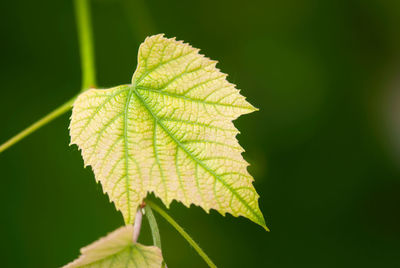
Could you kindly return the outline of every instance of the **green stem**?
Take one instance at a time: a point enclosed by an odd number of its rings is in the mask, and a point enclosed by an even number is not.
[[[45,116],[41,119],[37,121],[4,143],[0,146],[0,153],[4,151],[30,134],[34,132],[41,127],[45,125],[54,119],[58,117],[71,109],[73,103],[76,98],[77,97],[75,97],[70,100],[54,110],[47,115]]]
[[[91,14],[88,0],[75,0],[75,5],[76,19],[79,37],[80,50],[81,58],[82,80],[82,91],[92,87],[96,87],[96,74],[94,57],[93,42],[92,31],[91,18]]]
[[[145,211],[145,215],[149,223],[152,235],[154,245],[161,249],[161,240],[158,226],[154,215],[150,206],[146,206],[144,207]]]
[[[85,90],[96,85],[93,46],[91,26],[91,18],[88,0],[75,0],[75,8],[77,24],[79,35],[80,50],[81,54],[82,77],[82,90]],[[70,110],[76,97],[75,97],[70,100],[30,126],[13,137],[0,146],[0,153],[4,151],[24,138],[61,115]]]
[[[216,266],[207,255],[199,246],[190,236],[172,217],[167,214],[164,210],[154,203],[148,200],[146,200],[146,204],[148,205],[158,213],[176,229],[198,253],[208,265],[210,267],[215,268]]]

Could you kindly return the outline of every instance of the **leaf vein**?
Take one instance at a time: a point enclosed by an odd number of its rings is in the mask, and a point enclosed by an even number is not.
[[[261,222],[263,222],[263,218],[251,207],[247,203],[235,190],[232,186],[227,183],[224,179],[219,176],[211,169],[204,163],[191,153],[175,136],[171,134],[170,130],[161,122],[157,120],[157,117],[143,98],[137,90],[133,86],[133,91],[139,100],[142,104],[148,111],[151,116],[153,116],[158,124],[181,149],[195,162],[214,177],[216,179],[220,181],[239,201],[239,202],[243,204],[249,212]]]

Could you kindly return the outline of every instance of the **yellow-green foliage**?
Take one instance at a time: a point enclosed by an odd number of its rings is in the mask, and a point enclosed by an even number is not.
[[[248,163],[242,157],[243,150],[236,138],[238,131],[231,122],[239,116],[256,110],[239,92],[215,66],[217,62],[200,55],[198,50],[183,42],[157,35],[148,38],[141,44],[138,55],[138,65],[130,84],[107,89],[90,89],[80,95],[74,104],[70,127],[71,143],[78,145],[81,150],[85,164],[92,166],[96,179],[101,182],[104,190],[122,213],[126,223],[133,223],[139,205],[149,192],[153,192],[168,206],[173,200],[177,200],[189,207],[191,203],[200,206],[206,210],[215,209],[222,214],[229,213],[235,216],[244,216],[266,228],[263,216],[258,206],[258,196],[252,184],[253,180],[247,170]]]
[[[163,260],[160,249],[154,246],[145,246],[133,242],[132,238],[133,234],[133,226],[131,225],[120,228],[111,233],[88,246],[81,249],[81,257],[63,267],[66,268],[76,268],[80,267],[85,268],[121,268],[125,267],[140,268],[160,268]]]

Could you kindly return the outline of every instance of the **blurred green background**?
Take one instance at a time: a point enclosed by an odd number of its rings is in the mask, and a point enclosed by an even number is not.
[[[272,232],[268,233],[245,218],[223,217],[214,211],[209,216],[200,208],[187,209],[174,201],[170,213],[206,251],[219,267],[400,267],[400,1],[378,0],[304,0],[260,1],[92,0],[95,45],[99,86],[108,87],[129,82],[136,65],[136,54],[139,45],[147,35],[162,32],[168,36],[189,42],[211,58],[220,61],[219,66],[260,111],[240,118],[235,122],[242,134],[237,137],[246,150],[245,157],[252,165],[249,169],[255,178],[255,187],[261,196],[260,205]],[[1,267],[58,267],[76,258],[79,249],[123,224],[122,218],[96,183],[90,167],[85,169],[77,146],[69,147],[69,112],[0,155],[1,184],[0,191]],[[71,0],[1,1],[0,32],[1,71],[0,120],[0,142],[4,141],[80,91],[80,64],[73,4]],[[204,263],[172,227],[159,217],[164,255],[169,267],[207,267]],[[152,243],[146,224],[140,239],[146,244]]]

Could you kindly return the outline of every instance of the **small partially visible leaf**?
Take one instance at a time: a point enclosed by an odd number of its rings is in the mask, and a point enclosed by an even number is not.
[[[242,157],[243,150],[235,137],[239,133],[231,121],[239,116],[256,110],[239,92],[216,67],[216,62],[199,54],[198,50],[183,42],[165,38],[161,34],[146,39],[139,49],[138,66],[132,78],[132,84],[120,86],[104,90],[91,89],[81,94],[74,104],[70,127],[71,143],[78,145],[82,152],[85,165],[92,165],[96,179],[102,183],[104,190],[122,213],[126,223],[133,223],[139,205],[149,192],[153,192],[168,206],[175,199],[188,206],[192,204],[199,205],[207,211],[214,208],[223,215],[228,212],[235,216],[244,216],[266,228],[264,219],[258,205],[258,196],[252,184],[253,180],[247,170],[248,163]]]
[[[84,267],[101,268],[105,267],[110,268],[121,268],[125,267],[134,268],[160,268],[163,261],[161,251],[158,247],[152,246],[144,246],[137,243],[133,243],[133,226],[129,225],[118,229],[88,246],[81,249],[81,257],[63,267],[66,268],[73,268]]]

